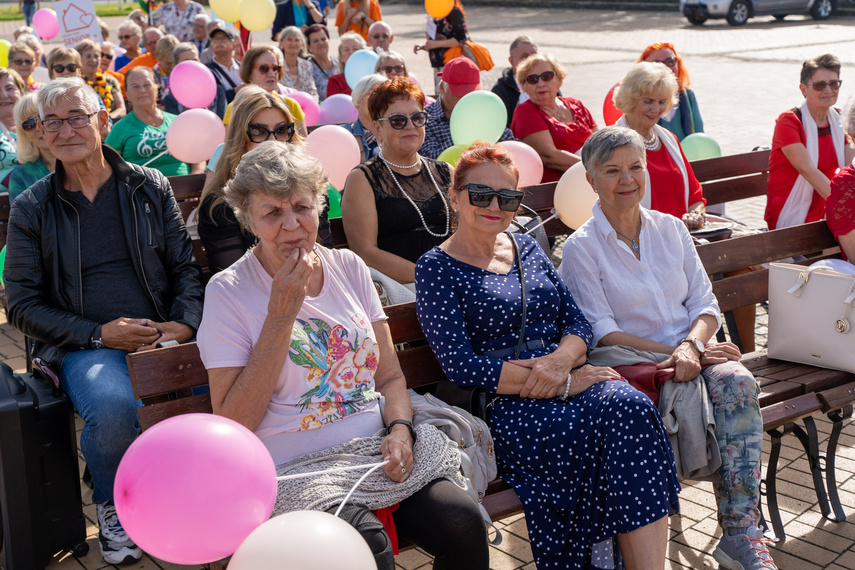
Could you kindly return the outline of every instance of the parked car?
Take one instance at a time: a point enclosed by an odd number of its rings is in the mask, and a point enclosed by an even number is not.
[[[680,0],[680,10],[693,25],[702,25],[709,19],[725,18],[730,25],[737,26],[745,24],[749,18],[764,15],[771,15],[780,20],[791,14],[810,14],[814,19],[821,20],[829,18],[834,12],[836,8],[836,0]]]

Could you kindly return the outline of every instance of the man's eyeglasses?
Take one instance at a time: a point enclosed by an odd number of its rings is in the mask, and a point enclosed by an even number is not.
[[[269,130],[265,125],[249,123],[246,133],[250,140],[254,143],[261,143],[267,141],[272,135],[276,141],[283,142],[290,142],[294,136],[295,130],[295,122],[279,124],[274,130]]]
[[[52,119],[42,120],[41,122],[46,132],[56,132],[60,131],[64,122],[68,122],[71,127],[75,129],[80,129],[89,125],[91,121],[91,117],[97,114],[97,111],[89,114],[79,115],[64,119]]]
[[[21,126],[24,131],[30,131],[36,128],[38,121],[38,117],[30,117],[22,122]]]
[[[33,60],[29,59],[14,59],[16,60],[11,60],[10,64],[11,63],[17,66],[32,66],[34,62]]]
[[[422,127],[426,124],[428,117],[427,113],[424,111],[420,111],[408,116],[403,114],[395,114],[388,117],[380,117],[377,122],[388,121],[391,127],[396,130],[403,130],[407,125],[408,121],[411,121],[414,127],[418,128]]]
[[[257,69],[263,74],[267,74],[271,69],[278,74],[281,70],[283,66],[277,65],[272,65],[262,64],[260,65],[256,65],[251,68],[253,69]]]
[[[114,58],[113,54],[102,52],[101,53],[101,58],[104,58],[110,61]]]
[[[812,87],[815,91],[820,92],[824,91],[828,87],[830,86],[832,91],[838,91],[843,81],[838,79],[839,80],[823,81],[811,82],[807,84],[807,85]]]
[[[67,69],[70,72],[74,73],[78,70],[80,66],[75,63],[70,63],[66,64],[54,64],[52,68],[55,73],[58,74],[64,73]]]
[[[516,212],[520,205],[524,195],[522,191],[507,189],[494,190],[491,186],[469,183],[462,186],[459,191],[468,190],[469,196],[469,203],[473,206],[483,208],[489,207],[494,197],[497,198],[500,210],[511,212]]]
[[[129,34],[127,35],[122,35],[118,36],[118,39],[121,40],[126,40],[135,37],[135,36]]]
[[[549,82],[553,80],[555,76],[555,71],[546,71],[540,74],[532,74],[525,77],[525,82],[531,85],[536,85],[541,79],[545,82]]]
[[[396,65],[394,66],[386,66],[382,68],[385,73],[387,75],[394,72],[397,73],[403,73],[404,71],[404,66],[402,65]]]
[[[660,63],[665,65],[670,68],[677,66],[677,62],[676,58],[671,57],[663,60],[654,60],[650,62],[655,63]]]

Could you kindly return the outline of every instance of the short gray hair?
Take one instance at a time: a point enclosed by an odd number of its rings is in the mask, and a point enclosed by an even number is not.
[[[378,20],[370,26],[368,31],[370,36],[372,31],[378,28],[382,28],[386,30],[392,36],[392,31],[391,27],[386,21]]]
[[[206,25],[211,21],[211,17],[206,14],[198,14],[194,19],[194,23],[200,20],[204,20]]]
[[[526,35],[520,35],[514,39],[510,45],[509,50],[511,52],[516,49],[519,45],[524,44],[531,45],[537,47],[536,42],[530,36]]]
[[[377,73],[373,73],[366,76],[359,80],[352,91],[351,98],[354,106],[358,106],[360,102],[365,96],[369,94],[375,85],[388,81],[388,78],[381,74]]]
[[[129,19],[124,21],[120,24],[118,28],[118,32],[120,33],[124,30],[129,31],[133,36],[140,37],[142,36],[142,30],[140,26],[134,21]]]
[[[287,37],[297,37],[301,42],[301,51],[300,56],[306,55],[305,54],[307,43],[305,36],[298,26],[286,26],[279,34],[277,40],[280,41]]]
[[[610,159],[616,149],[625,146],[630,146],[638,151],[644,164],[646,165],[646,154],[644,140],[640,134],[629,128],[617,126],[609,126],[597,131],[590,136],[581,149],[581,159],[585,169],[589,174],[593,175],[596,169]]]
[[[287,200],[296,192],[310,194],[319,207],[324,204],[328,179],[320,162],[299,146],[276,141],[265,141],[244,155],[235,172],[234,178],[227,183],[224,189],[225,200],[234,211],[237,218],[245,228],[250,229],[250,217],[249,213],[252,196],[261,191],[277,200]]]
[[[58,78],[52,80],[38,91],[38,98],[39,114],[42,119],[45,115],[45,108],[50,108],[56,106],[60,99],[72,96],[74,92],[81,92],[82,98],[84,102],[84,106],[87,111],[92,113],[97,112],[101,109],[100,99],[96,92],[84,82],[83,78],[77,77],[70,78]]]

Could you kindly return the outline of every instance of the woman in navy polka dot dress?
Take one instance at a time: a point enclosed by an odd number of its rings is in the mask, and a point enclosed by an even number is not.
[[[416,267],[418,319],[448,378],[462,386],[480,386],[497,395],[490,418],[502,478],[514,488],[523,502],[537,568],[639,568],[660,570],[664,567],[667,538],[667,514],[677,511],[679,486],[669,439],[652,402],[620,379],[615,370],[585,364],[593,332],[544,252],[531,237],[505,233],[523,195],[516,190],[519,174],[508,152],[495,145],[477,144],[462,154],[450,192],[450,201],[458,216],[458,229],[447,241],[422,256]],[[514,361],[522,320],[520,269],[525,279],[526,323],[520,358]]]

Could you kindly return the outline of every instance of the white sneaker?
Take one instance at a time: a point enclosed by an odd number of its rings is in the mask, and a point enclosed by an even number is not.
[[[99,542],[101,555],[105,562],[112,564],[128,564],[141,560],[142,552],[128,536],[119,522],[112,500],[96,505],[98,523],[99,527]]]

